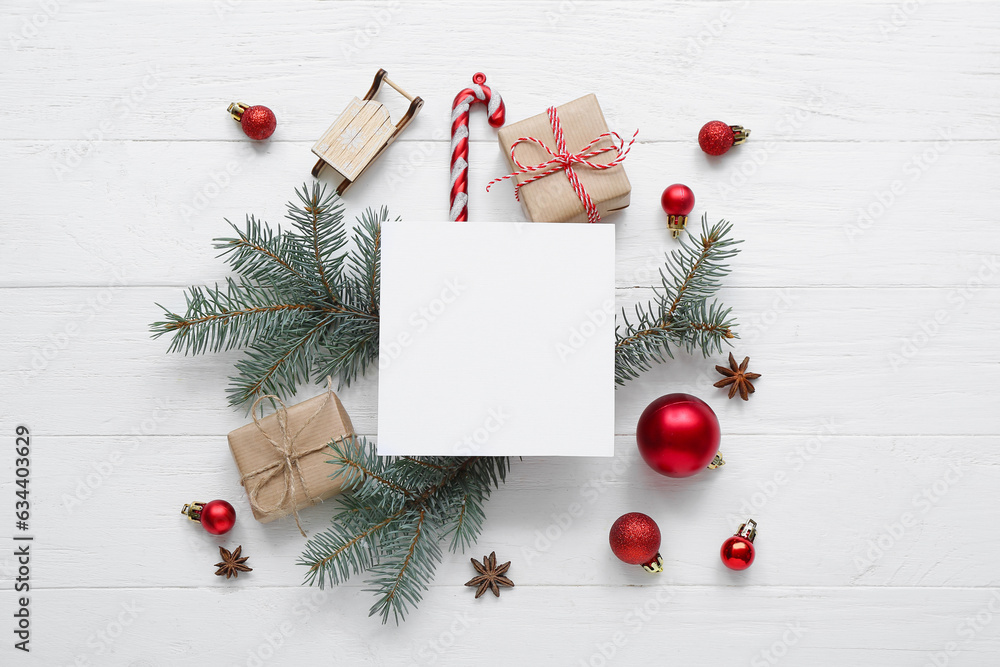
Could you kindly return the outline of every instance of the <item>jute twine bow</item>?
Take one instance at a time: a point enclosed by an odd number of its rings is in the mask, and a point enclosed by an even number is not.
[[[319,503],[323,499],[310,496],[299,462],[302,458],[328,448],[329,440],[305,449],[295,451],[294,444],[298,437],[326,407],[333,398],[332,378],[328,378],[327,389],[325,399],[294,435],[289,434],[287,421],[288,417],[286,405],[276,395],[265,395],[258,398],[253,405],[252,412],[254,422],[261,434],[272,446],[279,457],[278,460],[243,475],[240,481],[246,489],[249,503],[259,513],[266,515],[283,508],[291,501],[296,524],[302,536],[307,536],[299,520],[299,516],[294,500],[296,489],[296,478],[301,484],[304,492],[311,504]],[[263,427],[257,415],[257,407],[264,399],[271,399],[279,405],[275,412],[280,436],[276,441]],[[284,484],[281,497],[274,505],[266,506],[259,501],[258,497],[263,488],[278,476],[283,476]]]
[[[593,223],[601,219],[596,205],[584,187],[574,169],[574,164],[596,170],[606,170],[618,165],[626,158],[637,137],[638,129],[627,146],[619,134],[615,132],[604,132],[576,153],[569,153],[556,107],[550,107],[547,111],[551,127],[555,138],[556,150],[552,150],[542,141],[534,137],[520,137],[512,145],[510,151],[511,160],[519,169],[510,174],[493,180],[487,186],[487,192],[494,183],[530,173],[534,175],[520,183],[515,182],[515,196],[519,201],[519,191],[521,187],[557,172],[564,171],[574,191],[586,210],[588,222]],[[515,149],[521,143],[535,143],[550,155],[550,159],[540,164],[527,166],[518,161],[515,155]],[[590,158],[613,150],[617,154],[612,161],[607,163],[590,162]],[[605,138],[611,139],[613,145],[595,149],[595,145]]]

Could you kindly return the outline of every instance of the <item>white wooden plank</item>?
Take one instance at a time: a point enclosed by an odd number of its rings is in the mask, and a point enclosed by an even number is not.
[[[554,664],[586,667],[615,664],[688,664],[811,665],[827,667],[856,663],[890,667],[931,664],[932,657],[957,665],[991,665],[1000,646],[995,622],[998,592],[986,589],[838,589],[783,587],[765,589],[737,584],[718,587],[655,587],[649,584],[609,589],[598,587],[515,587],[500,598],[473,600],[472,591],[461,586],[464,572],[448,589],[434,589],[417,614],[401,627],[386,627],[364,616],[370,596],[356,589],[338,589],[324,596],[311,589],[255,589],[235,584],[231,590],[91,590],[41,591],[34,597],[35,629],[31,659],[38,664],[153,665],[213,664],[217,665],[302,664],[334,661],[337,665]],[[63,623],[61,609],[72,608],[77,622]],[[11,592],[2,591],[0,601],[10,609]]]
[[[751,356],[756,371],[764,374],[751,404],[727,400],[724,392],[710,386],[718,377],[713,368],[725,355],[708,360],[683,354],[616,392],[616,433],[632,433],[641,410],[656,396],[680,390],[704,397],[720,413],[726,433],[810,433],[823,418],[835,419],[843,434],[996,434],[993,371],[999,355],[992,341],[1000,311],[1000,289],[981,289],[964,294],[956,289],[784,289],[762,288],[726,291],[721,298],[736,311],[743,325],[734,352]],[[149,339],[148,324],[162,315],[153,302],[181,308],[184,302],[180,288],[102,288],[2,290],[0,346],[11,359],[0,372],[0,392],[9,397],[11,414],[32,422],[41,434],[128,435],[146,420],[158,415],[158,434],[223,434],[243,423],[243,414],[225,406],[225,389],[237,351],[194,358],[166,354],[167,341]],[[373,375],[342,392],[343,402],[360,432],[374,433],[377,383]],[[648,290],[618,290],[620,308],[650,296]],[[316,394],[318,387],[304,387],[303,396]],[[99,397],[98,408],[83,396]]]
[[[788,119],[783,123],[798,140],[910,140],[948,126],[962,139],[997,138],[998,87],[988,83],[997,65],[993,47],[998,18],[988,2],[924,3],[895,20],[891,3],[783,2],[672,3],[640,2],[508,2],[500,12],[491,4],[422,2],[179,2],[167,13],[156,3],[59,2],[54,11],[30,0],[21,0],[6,11],[0,25],[8,46],[0,103],[20,109],[0,130],[0,137],[14,139],[237,139],[243,135],[224,110],[234,99],[271,106],[279,120],[274,140],[315,141],[352,96],[362,96],[378,67],[427,104],[409,134],[424,140],[439,132],[455,95],[480,70],[506,98],[513,121],[596,90],[614,126],[641,127],[644,140],[693,140],[701,124],[717,116],[753,128],[755,141],[779,120],[812,108],[824,119],[801,132]],[[607,43],[598,56],[582,56],[579,45]],[[482,139],[490,133],[485,122],[476,122],[471,136]]]
[[[666,577],[678,585],[974,587],[996,586],[989,528],[997,514],[990,503],[979,502],[1000,484],[999,437],[838,436],[835,421],[796,436],[728,436],[723,440],[727,466],[684,480],[665,479],[644,466],[631,436],[617,437],[615,458],[531,458],[514,462],[510,480],[491,498],[485,532],[471,554],[447,554],[434,585],[446,587],[483,548],[515,562],[518,585],[589,585],[622,587],[644,582],[641,570],[616,562],[606,542],[611,523],[626,511],[643,511],[656,519],[662,529]],[[295,586],[302,582],[306,569],[296,564],[304,542],[291,519],[264,525],[253,520],[224,436],[91,437],[38,435],[35,442],[32,534],[36,537],[37,588],[229,587],[231,583],[213,576],[218,546],[244,545],[256,568],[246,586]],[[752,568],[736,577],[722,567],[717,551],[749,515],[759,522],[758,557]],[[226,498],[238,509],[237,527],[227,536],[213,537],[178,513],[185,502]],[[337,506],[327,503],[301,511],[302,524],[311,535],[325,528]],[[9,583],[17,569],[12,552],[0,554],[0,572]],[[13,480],[3,480],[0,494],[13,497]],[[147,553],[156,553],[156,567],[149,567]]]
[[[665,252],[677,246],[667,232],[658,197],[666,185],[679,181],[690,184],[698,199],[691,226],[697,230],[701,213],[735,222],[735,236],[746,241],[728,284],[739,286],[866,285],[964,285],[982,272],[995,284],[1000,230],[993,222],[993,191],[1000,174],[995,144],[941,141],[879,144],[860,158],[858,144],[766,142],[747,144],[719,164],[709,162],[694,145],[641,144],[626,161],[633,188],[631,207],[616,215],[619,286],[653,285]],[[232,234],[224,218],[240,224],[249,213],[278,225],[296,188],[309,181],[314,158],[308,143],[190,142],[103,142],[60,181],[54,171],[66,142],[8,142],[0,157],[0,178],[6,182],[58,183],[58,195],[41,199],[34,187],[4,189],[0,196],[6,209],[18,212],[16,224],[5,225],[0,246],[0,285],[183,285],[221,280],[227,266],[216,258],[211,239]],[[414,221],[446,218],[448,202],[448,142],[403,142],[391,146],[348,192],[345,201],[349,221],[367,206],[388,205],[392,213]],[[507,172],[497,144],[478,141],[471,148],[470,220],[524,220],[507,183],[486,194],[486,182]],[[337,185],[331,171],[321,180]]]

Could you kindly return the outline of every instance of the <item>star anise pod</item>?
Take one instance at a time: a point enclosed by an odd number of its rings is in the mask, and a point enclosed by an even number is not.
[[[746,372],[750,358],[746,357],[738,366],[732,353],[730,351],[729,356],[730,369],[723,366],[715,366],[716,370],[726,377],[712,385],[721,388],[731,386],[727,397],[732,399],[738,391],[742,400],[747,401],[750,394],[754,393],[755,389],[751,381],[762,376],[757,373]]]
[[[484,557],[482,563],[473,558],[470,559],[474,567],[480,574],[467,582],[464,586],[477,586],[476,599],[482,596],[487,590],[491,590],[496,597],[500,597],[500,586],[513,587],[514,583],[504,575],[510,567],[510,561],[497,566],[495,552],[492,552],[488,557]]]
[[[242,546],[238,546],[232,553],[220,546],[220,554],[223,561],[215,564],[219,569],[214,573],[218,576],[226,575],[227,581],[231,576],[238,578],[239,572],[249,572],[253,569],[244,564],[248,559],[248,557],[241,557]]]

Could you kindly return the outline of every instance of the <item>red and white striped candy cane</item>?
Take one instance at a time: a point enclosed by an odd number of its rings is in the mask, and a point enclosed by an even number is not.
[[[482,103],[487,106],[489,124],[493,127],[501,127],[505,121],[505,107],[500,94],[485,85],[486,75],[480,72],[473,75],[473,85],[463,90],[454,98],[452,115],[451,166],[450,221],[468,221],[468,199],[467,188],[468,184],[469,116],[471,104]]]

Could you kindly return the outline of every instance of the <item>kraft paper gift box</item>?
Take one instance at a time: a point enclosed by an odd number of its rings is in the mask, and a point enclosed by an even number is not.
[[[526,215],[533,222],[588,222],[584,206],[573,189],[564,171],[558,171],[520,188],[519,198]],[[572,154],[577,153],[600,135],[610,131],[595,94],[590,94],[573,101],[556,107],[566,142],[567,151]],[[631,186],[622,163],[606,170],[597,170],[578,165],[574,169],[585,189],[596,205],[602,219],[609,214],[629,206]],[[520,137],[535,137],[555,152],[555,137],[547,113],[543,113],[499,129],[499,143],[512,172],[519,169],[511,159],[511,148]],[[515,157],[524,165],[537,165],[552,158],[542,147],[530,142],[520,142],[515,149]],[[612,150],[590,159],[597,164],[610,162],[616,156]],[[612,146],[611,138],[605,138],[593,148]],[[518,184],[528,180],[533,174],[521,174],[516,177]]]
[[[322,501],[343,491],[344,480],[329,478],[338,469],[328,462],[333,456],[328,445],[333,441],[354,436],[354,429],[349,416],[336,394],[329,388],[324,394],[286,408],[280,401],[276,413],[258,420],[254,406],[255,421],[228,434],[229,445],[248,496],[255,519],[264,524],[296,512],[302,508]]]

